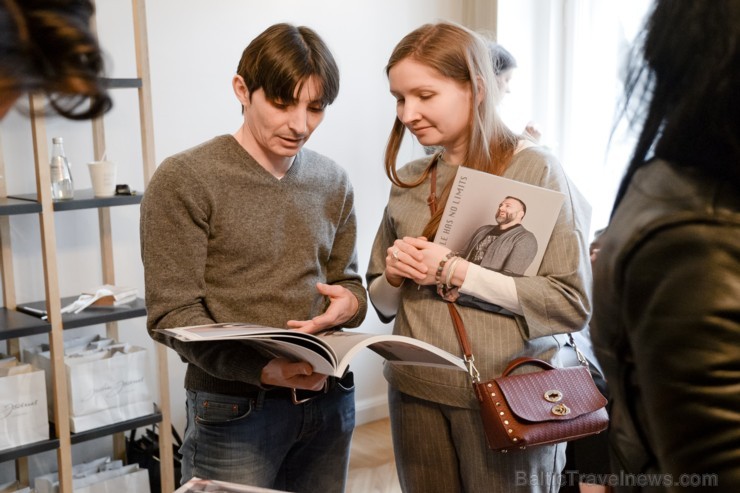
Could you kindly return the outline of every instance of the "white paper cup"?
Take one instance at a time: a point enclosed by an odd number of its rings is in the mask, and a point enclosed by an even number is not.
[[[109,197],[115,195],[116,183],[116,167],[115,163],[108,161],[97,161],[88,163],[93,188],[93,192],[96,197]]]

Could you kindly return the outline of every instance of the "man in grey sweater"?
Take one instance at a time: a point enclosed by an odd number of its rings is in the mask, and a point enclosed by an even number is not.
[[[276,23],[254,39],[244,51],[232,84],[243,111],[244,123],[233,135],[223,135],[166,159],[155,172],[142,203],[141,234],[150,336],[175,350],[187,364],[186,380],[188,421],[183,444],[182,483],[194,476],[283,490],[341,492],[345,482],[354,417],[354,391],[351,373],[340,379],[316,373],[307,362],[293,362],[266,354],[244,343],[231,341],[186,343],[163,336],[154,329],[225,322],[247,322],[314,333],[330,328],[359,326],[366,313],[366,294],[357,270],[356,231],[353,190],[345,171],[329,159],[303,147],[339,91],[339,72],[332,55],[320,37],[309,28]]]

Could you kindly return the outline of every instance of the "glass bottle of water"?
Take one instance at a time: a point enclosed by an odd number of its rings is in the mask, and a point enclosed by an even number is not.
[[[51,191],[52,199],[73,199],[74,193],[74,189],[70,163],[65,154],[63,146],[63,139],[55,136],[52,140],[52,155],[50,164],[51,186]]]

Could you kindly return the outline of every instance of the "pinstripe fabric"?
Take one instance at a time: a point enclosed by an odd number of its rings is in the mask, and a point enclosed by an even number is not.
[[[419,399],[391,389],[389,391],[389,399],[393,442],[400,485],[405,493],[516,493],[521,492],[544,493],[556,493],[559,489],[561,478],[560,474],[565,464],[565,444],[535,447],[520,452],[494,453],[487,448],[478,411],[443,405]]]
[[[510,359],[521,356],[537,357],[557,364],[558,341],[552,335],[580,330],[587,325],[590,314],[591,275],[587,241],[590,218],[590,207],[570,181],[553,155],[541,147],[531,147],[515,155],[504,177],[563,192],[566,196],[537,276],[514,278],[524,316],[510,317],[467,307],[458,307],[470,338],[476,365],[484,380],[500,375]],[[466,444],[482,441],[482,430],[478,415],[478,406],[467,373],[435,368],[386,364],[384,373],[391,387],[404,393],[434,403],[471,410],[469,419],[477,419],[478,423],[456,424],[461,428],[445,439],[432,422],[421,426],[419,433],[434,435],[438,448],[449,439],[459,457],[468,450]],[[393,332],[423,340],[456,354],[461,353],[446,305],[431,287],[418,288],[414,283],[405,281]],[[399,237],[419,235],[430,217],[426,199],[430,189],[428,181],[413,189],[393,188],[373,246],[367,274],[368,285],[383,272],[387,248]],[[554,447],[540,447],[521,454],[528,468],[551,470],[556,466]],[[430,158],[426,157],[410,163],[398,171],[403,180],[410,181],[421,175]],[[457,168],[440,160],[438,167],[438,191],[454,177]],[[487,464],[478,471],[484,477],[500,474],[501,460],[492,458],[488,451]],[[406,463],[405,450],[397,450],[400,471]],[[405,433],[409,420],[404,420],[403,426],[394,425],[394,429]],[[457,470],[446,473],[457,475]]]

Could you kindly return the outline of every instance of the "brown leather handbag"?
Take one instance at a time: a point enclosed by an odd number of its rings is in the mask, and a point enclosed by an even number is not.
[[[607,401],[595,385],[589,371],[587,361],[579,354],[580,366],[557,368],[545,361],[532,358],[518,358],[510,362],[501,377],[482,382],[473,362],[474,360],[462,319],[455,306],[451,302],[448,306],[480,406],[480,410],[488,445],[491,449],[506,452],[537,445],[551,444],[569,441],[604,431],[608,427]],[[542,371],[510,375],[514,370],[527,365],[539,367]]]

